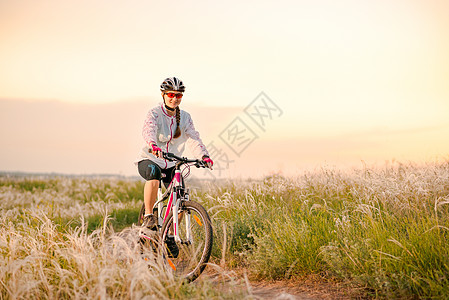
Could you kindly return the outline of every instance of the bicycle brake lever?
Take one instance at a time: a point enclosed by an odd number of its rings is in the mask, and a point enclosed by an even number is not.
[[[195,164],[196,167],[199,168],[207,168],[207,166],[205,162],[203,161],[197,161]]]

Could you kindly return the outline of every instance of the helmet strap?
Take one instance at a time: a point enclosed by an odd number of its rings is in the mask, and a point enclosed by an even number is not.
[[[170,111],[175,111],[175,109],[168,106],[164,103],[166,109]]]

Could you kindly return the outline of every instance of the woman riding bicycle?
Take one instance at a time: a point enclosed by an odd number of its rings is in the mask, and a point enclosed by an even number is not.
[[[190,140],[195,157],[202,158],[211,169],[213,162],[209,157],[209,154],[193,124],[190,114],[180,109],[179,106],[185,90],[185,86],[181,80],[175,77],[165,78],[160,87],[163,102],[153,108],[149,111],[145,120],[142,133],[145,144],[141,151],[137,162],[139,174],[146,180],[144,191],[145,214],[142,226],[155,230],[157,225],[157,217],[152,213],[152,209],[156,200],[160,179],[167,185],[170,183],[174,175],[175,163],[166,160],[162,158],[162,151],[174,153],[179,156],[184,152],[186,141]]]

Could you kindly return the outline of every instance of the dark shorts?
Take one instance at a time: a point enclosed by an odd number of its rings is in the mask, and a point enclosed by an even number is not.
[[[168,186],[173,178],[175,172],[175,167],[173,167],[165,169],[160,168],[157,164],[150,160],[143,160],[139,162],[138,163],[138,170],[140,175],[146,180],[162,180],[165,186]],[[165,173],[165,176],[161,175]]]

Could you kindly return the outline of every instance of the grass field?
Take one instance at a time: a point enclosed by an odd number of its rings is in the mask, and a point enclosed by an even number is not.
[[[205,206],[212,217],[215,237],[212,260],[217,269],[219,265],[227,270],[245,269],[253,279],[295,279],[312,275],[323,280],[337,280],[361,290],[363,295],[382,298],[446,298],[449,292],[449,162],[421,165],[396,163],[379,168],[368,168],[349,172],[327,169],[306,173],[296,178],[273,176],[257,181],[228,181],[203,183],[191,192],[191,197]],[[142,199],[143,182],[116,178],[44,177],[0,176],[0,298],[111,298],[134,299],[148,297],[171,299],[194,298],[209,298],[232,299],[248,297],[247,293],[230,289],[217,289],[216,284],[205,277],[187,286],[164,269],[156,257],[149,267],[136,257],[135,228],[133,224],[137,218]]]

